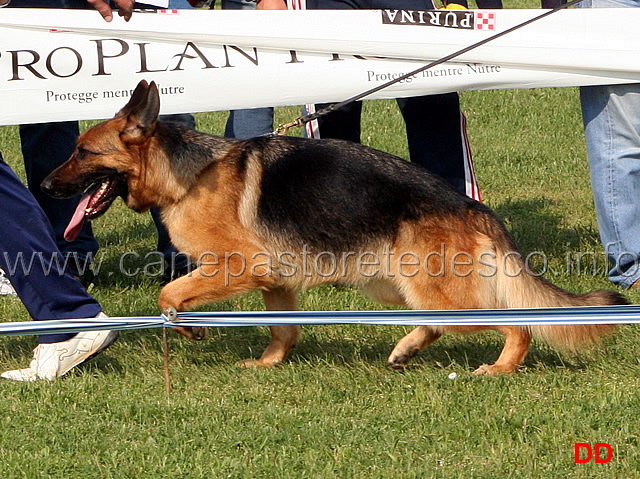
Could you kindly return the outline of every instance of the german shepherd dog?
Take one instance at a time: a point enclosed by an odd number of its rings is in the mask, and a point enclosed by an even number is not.
[[[141,81],[122,110],[113,118],[89,129],[79,137],[72,157],[44,180],[43,189],[54,197],[70,197],[86,191],[69,229],[71,237],[83,218],[93,219],[103,214],[118,195],[137,213],[158,205],[175,247],[200,261],[196,270],[165,285],[159,297],[160,309],[181,311],[257,289],[261,290],[267,310],[295,310],[297,290],[328,283],[357,285],[378,301],[418,309],[448,310],[453,309],[522,308],[628,304],[620,294],[602,290],[577,295],[558,288],[529,270],[505,226],[488,207],[462,195],[426,170],[407,161],[364,146],[343,141],[270,136],[246,140],[226,139],[188,130],[158,120],[160,103],[157,85]],[[481,366],[475,373],[490,375],[515,371],[526,357],[532,335],[569,351],[597,340],[612,329],[609,325],[491,326],[507,338],[503,349],[495,364]],[[446,332],[472,332],[487,328],[450,326],[443,327],[419,326],[398,342],[387,360],[392,369],[403,369],[412,357]],[[273,366],[283,361],[300,336],[297,326],[271,326],[272,340],[259,359],[243,361],[240,365]],[[203,328],[175,328],[190,339],[203,339]]]

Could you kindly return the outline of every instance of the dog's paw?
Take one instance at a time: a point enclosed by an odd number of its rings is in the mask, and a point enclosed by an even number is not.
[[[391,369],[401,371],[405,369],[412,358],[416,356],[419,352],[419,349],[413,349],[403,352],[396,352],[396,350],[392,351],[392,352],[387,361],[387,367]]]
[[[491,368],[493,367],[489,365],[482,365],[476,369],[473,373],[474,375],[479,376],[492,376],[496,374]]]
[[[479,376],[495,376],[503,374],[507,374],[511,373],[517,369],[517,366],[513,367],[509,366],[510,367],[505,367],[498,365],[495,364],[491,365],[482,365],[473,372],[474,375]]]
[[[200,341],[206,339],[207,335],[207,328],[203,327],[191,327],[191,329],[193,337],[192,339]]]
[[[246,360],[239,361],[235,363],[235,366],[242,369],[248,369],[258,367],[257,360],[253,359],[244,359]]]
[[[387,362],[387,367],[390,369],[398,371],[402,371],[406,368],[407,364],[408,366],[409,358],[405,356],[403,357],[394,357],[393,359],[389,359]]]
[[[183,336],[189,339],[198,341],[206,339],[207,328],[201,327],[188,327],[172,326],[172,329]]]
[[[271,362],[260,359],[256,360],[257,359],[245,359],[236,363],[236,367],[243,369],[258,368],[262,367],[267,368],[272,368],[278,364],[280,364],[280,361],[275,361]]]

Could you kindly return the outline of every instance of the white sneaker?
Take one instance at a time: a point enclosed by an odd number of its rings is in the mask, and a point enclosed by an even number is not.
[[[16,292],[8,278],[6,276],[4,271],[0,268],[0,296],[17,296]]]
[[[112,344],[118,337],[118,331],[99,330],[95,331],[81,332],[69,340],[55,343],[39,344],[34,350],[34,356],[28,368],[3,372],[0,377],[6,379],[30,382],[40,379],[53,380],[64,375],[73,368],[101,352]],[[101,312],[96,318],[104,318],[109,317]]]

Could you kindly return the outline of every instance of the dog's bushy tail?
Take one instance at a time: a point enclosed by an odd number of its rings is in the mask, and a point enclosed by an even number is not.
[[[482,232],[493,240],[498,267],[495,286],[496,306],[500,308],[533,308],[626,305],[628,301],[619,293],[606,290],[597,290],[582,294],[576,294],[559,288],[529,269],[509,233],[501,222],[483,221],[485,231]],[[599,343],[600,339],[614,330],[615,325],[599,324],[587,325],[535,325],[527,327],[533,336],[542,340],[557,348],[574,352],[579,348]]]
[[[575,294],[562,289],[542,278],[524,272],[515,278],[498,277],[497,292],[500,301],[504,301],[506,308],[536,308],[555,307],[621,305],[629,304],[623,296],[616,292],[605,290],[597,290],[582,294]],[[599,343],[600,339],[615,330],[615,325],[605,324],[589,324],[587,325],[533,325],[527,327],[533,336],[546,342],[557,348],[574,352],[579,348]]]

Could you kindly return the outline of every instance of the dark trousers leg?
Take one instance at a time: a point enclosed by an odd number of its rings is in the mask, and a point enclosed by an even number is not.
[[[64,231],[77,206],[78,198],[61,200],[55,200],[44,194],[40,188],[41,181],[52,171],[68,159],[75,147],[75,142],[78,135],[78,121],[67,122],[21,125],[20,133],[29,189],[45,212],[49,221],[53,227],[55,242],[63,253],[73,253],[77,255],[78,266],[85,264],[87,256],[95,254],[99,246],[93,235],[90,223],[86,222],[77,238],[72,242],[66,242],[63,237]],[[17,8],[52,8],[79,9],[90,8],[85,0],[13,0],[8,7]]]
[[[563,0],[542,0],[541,3],[541,7],[545,9],[554,9],[567,2]]]
[[[53,227],[55,240],[58,247],[63,253],[75,252],[81,261],[89,255],[95,255],[98,249],[98,243],[93,234],[90,222],[85,222],[79,235],[74,241],[68,242],[64,239],[63,234],[77,206],[79,197],[67,199],[54,199],[45,194],[40,186],[45,177],[69,158],[75,148],[75,142],[79,132],[78,121],[62,122],[24,125],[20,125],[20,135],[28,185],[30,191],[42,208]]]
[[[479,9],[502,9],[503,5],[502,0],[476,0],[476,3]]]
[[[422,166],[441,177],[461,193],[466,194],[465,155],[464,139],[461,124],[461,114],[459,106],[459,98],[456,92],[447,94],[433,95],[398,99],[397,101],[405,121],[411,161]]]
[[[4,271],[30,314],[34,320],[83,318],[96,316],[102,309],[97,301],[88,294],[80,282],[67,273],[62,272],[56,261],[62,257],[53,239],[53,230],[44,213],[34,198],[0,156],[0,203],[4,209],[3,220],[4,232],[0,237],[0,266]],[[66,340],[75,335],[44,335],[39,338],[40,342],[54,342]]]
[[[87,266],[85,261],[88,256],[93,256],[97,252],[99,245],[93,234],[91,222],[85,222],[78,237],[72,243],[64,240],[63,233],[76,208],[79,198],[61,200],[53,199],[42,192],[40,185],[42,181],[48,174],[67,160],[73,152],[79,132],[78,121],[24,125],[20,126],[20,133],[29,189],[45,212],[53,228],[56,244],[63,253],[73,253],[77,255],[78,266]],[[10,6],[26,8],[87,8],[86,0],[13,0]],[[156,207],[151,212],[158,231],[158,249],[168,262],[178,253],[171,243],[168,232],[159,217],[159,212]],[[172,115],[163,115],[160,119],[177,123],[186,128],[195,129],[195,120],[192,114],[176,114]]]
[[[324,115],[318,118],[318,126],[321,138],[329,138],[340,139],[360,143],[362,102],[354,102],[330,113]],[[329,106],[331,104],[315,104],[317,112]]]

